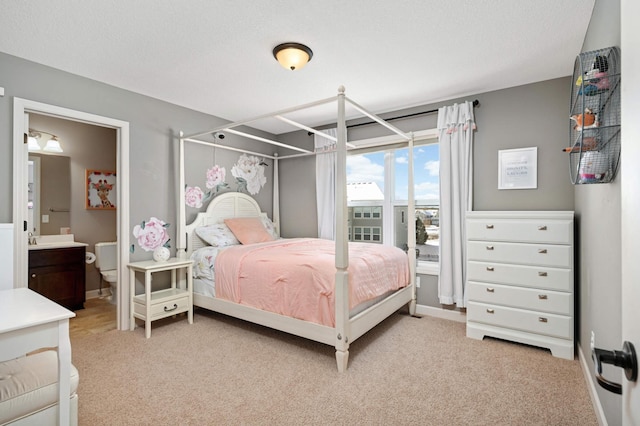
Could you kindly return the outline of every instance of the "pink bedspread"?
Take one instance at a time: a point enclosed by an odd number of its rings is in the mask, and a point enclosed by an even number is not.
[[[334,290],[335,272],[335,242],[327,240],[306,238],[295,238],[248,245],[233,246],[221,251],[215,261],[216,296],[228,300],[272,312],[329,326],[335,326]],[[368,243],[349,243],[349,301],[350,308],[388,292],[407,286],[410,280],[407,254],[397,248]]]

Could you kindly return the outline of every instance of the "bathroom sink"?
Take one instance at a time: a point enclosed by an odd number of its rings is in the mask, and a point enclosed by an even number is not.
[[[71,247],[88,246],[88,244],[74,241],[74,234],[66,234],[64,235],[46,235],[31,237],[35,240],[35,244],[29,244],[29,250],[47,249],[62,248]]]

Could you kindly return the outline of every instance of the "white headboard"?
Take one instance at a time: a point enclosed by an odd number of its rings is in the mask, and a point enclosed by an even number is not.
[[[192,252],[207,245],[206,243],[199,238],[195,232],[195,229],[200,226],[214,224],[223,222],[226,218],[245,217],[255,217],[262,216],[267,217],[266,213],[261,212],[260,208],[256,201],[251,197],[243,193],[235,192],[227,192],[215,197],[207,207],[206,211],[198,213],[194,221],[186,226],[187,239],[186,256],[188,259]]]

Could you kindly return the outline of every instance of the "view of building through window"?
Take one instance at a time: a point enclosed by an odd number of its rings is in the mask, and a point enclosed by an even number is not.
[[[416,224],[416,248],[419,260],[423,261],[438,262],[439,256],[439,153],[437,144],[414,146],[414,180],[415,210],[413,215],[407,215],[408,187],[407,183],[408,165],[408,149],[397,149],[357,155],[347,156],[347,193],[349,209],[349,240],[376,243],[384,243],[385,235],[393,241],[395,246],[407,250],[407,232],[408,220],[414,220]],[[391,231],[384,228],[386,214],[393,218]]]

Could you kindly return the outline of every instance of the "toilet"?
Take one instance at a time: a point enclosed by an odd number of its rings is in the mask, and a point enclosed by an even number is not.
[[[109,283],[111,292],[111,304],[117,304],[117,289],[118,285],[117,266],[117,242],[101,242],[95,244],[96,266],[101,275],[101,279]]]

